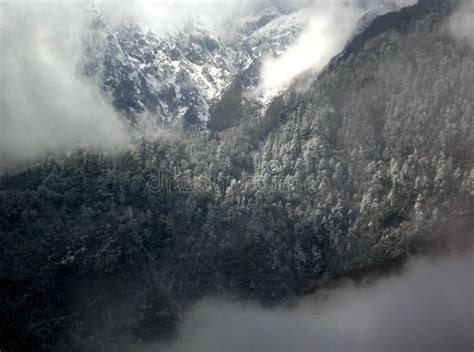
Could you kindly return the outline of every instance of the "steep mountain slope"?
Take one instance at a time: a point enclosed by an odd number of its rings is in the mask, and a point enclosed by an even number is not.
[[[443,21],[451,11],[453,2],[421,1],[418,5],[379,18],[347,47],[345,53],[302,94],[289,92],[281,98],[289,103],[273,107],[272,111],[284,109],[279,126],[270,132],[254,177],[268,179],[269,189],[264,194],[285,204],[297,204],[298,211],[288,213],[290,217],[318,227],[329,241],[332,270],[338,272],[399,256],[418,241],[427,242],[447,233],[460,218],[469,221],[473,211],[474,139],[472,104],[474,93],[471,87],[474,79],[471,48],[464,42],[458,42],[449,36]],[[273,183],[301,187],[292,193],[272,192]],[[269,174],[268,168],[274,169],[278,171]],[[308,247],[305,256],[311,256]]]
[[[272,304],[291,299],[333,278],[401,262],[411,252],[433,247],[442,248],[467,234],[472,241],[474,210],[474,120],[473,110],[474,52],[466,43],[451,37],[444,26],[456,1],[421,1],[418,5],[374,20],[319,77],[309,77],[309,89],[291,89],[276,98],[260,119],[245,118],[239,126],[216,134],[196,133],[185,139],[169,138],[154,142],[139,140],[128,150],[114,157],[83,149],[61,159],[49,158],[23,172],[0,177],[1,279],[0,329],[7,351],[51,350],[110,351],[127,345],[131,341],[170,337],[183,309],[205,295],[228,294]]]
[[[264,113],[269,102],[260,97],[256,97],[249,93],[258,86],[262,61],[266,55],[278,56],[292,43],[304,29],[310,15],[309,11],[303,10],[279,16],[270,22],[254,31],[243,41],[237,50],[240,54],[240,68],[222,92],[218,100],[212,105],[210,118],[207,127],[214,131],[222,131],[228,128],[239,126],[244,119],[256,119]]]
[[[200,129],[205,128],[211,114],[219,110],[212,107],[220,102],[222,93],[242,71],[246,72],[247,79],[254,84],[258,77],[258,70],[248,70],[249,66],[254,66],[264,55],[283,51],[303,29],[307,16],[307,12],[280,6],[272,1],[268,6],[260,6],[252,10],[247,16],[232,23],[227,31],[219,32],[203,20],[195,19],[191,20],[181,27],[159,34],[148,28],[142,26],[133,19],[128,19],[114,28],[99,16],[91,23],[91,34],[86,42],[86,60],[84,73],[97,79],[105,92],[109,95],[114,106],[125,115],[132,126],[140,131],[152,131],[167,125],[178,125],[183,124],[185,128]]]
[[[204,123],[208,118],[209,105],[236,70],[234,52],[226,48],[221,41],[208,31],[197,28],[160,38],[151,31],[145,31],[131,22],[121,25],[110,34],[99,21],[95,25],[98,29],[90,42],[97,48],[89,50],[91,59],[84,70],[87,75],[98,75],[104,90],[110,94],[114,105],[119,111],[123,111],[131,123],[143,130],[156,128],[161,124],[173,124],[185,118],[191,123]],[[102,43],[97,39],[102,36]]]

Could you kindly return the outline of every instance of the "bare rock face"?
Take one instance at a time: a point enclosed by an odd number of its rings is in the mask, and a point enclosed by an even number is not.
[[[223,97],[229,94],[236,94],[233,90],[236,85],[248,90],[258,80],[258,70],[248,69],[255,66],[264,54],[270,54],[283,51],[303,29],[306,14],[294,5],[290,7],[271,5],[258,6],[232,26],[232,38],[227,35],[197,21],[191,21],[182,27],[159,35],[149,29],[145,29],[134,20],[130,19],[115,27],[109,25],[98,18],[91,25],[91,34],[86,43],[86,62],[84,68],[85,74],[99,81],[104,91],[117,109],[121,111],[131,126],[138,131],[148,131],[172,125],[182,125],[187,129],[205,129],[209,120],[226,119],[231,110],[223,110],[227,103],[221,101]],[[238,92],[239,105],[244,98]],[[241,84],[242,77],[249,83]]]

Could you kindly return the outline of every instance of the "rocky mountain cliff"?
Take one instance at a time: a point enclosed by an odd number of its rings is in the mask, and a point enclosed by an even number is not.
[[[124,114],[131,126],[141,132],[148,131],[171,125],[182,125],[187,129],[205,129],[209,120],[220,111],[223,92],[245,80],[242,88],[250,88],[255,85],[258,77],[258,70],[248,68],[257,66],[263,55],[281,53],[302,31],[308,18],[308,13],[304,8],[303,3],[296,6],[283,5],[274,0],[255,8],[225,31],[219,31],[207,24],[205,19],[194,18],[177,28],[158,34],[140,24],[136,19],[130,18],[115,26],[109,25],[99,14],[91,24],[91,33],[86,42],[86,48],[84,74],[98,80],[115,107]]]

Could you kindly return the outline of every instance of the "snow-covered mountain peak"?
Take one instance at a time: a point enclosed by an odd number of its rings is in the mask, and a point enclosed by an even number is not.
[[[103,90],[116,108],[123,113],[130,125],[134,128],[149,130],[160,126],[182,124],[187,128],[205,128],[215,105],[219,103],[222,94],[242,72],[258,61],[266,54],[277,54],[283,51],[304,28],[305,16],[303,11],[282,11],[273,3],[271,7],[260,7],[246,16],[230,21],[226,30],[221,30],[204,16],[197,15],[164,32],[157,33],[149,26],[130,17],[117,24],[110,24],[98,16],[91,25],[91,32],[86,41],[86,53],[85,74],[99,81]],[[257,80],[258,71],[253,70],[249,79],[253,82]]]

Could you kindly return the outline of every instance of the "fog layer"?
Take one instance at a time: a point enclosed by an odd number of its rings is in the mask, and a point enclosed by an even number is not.
[[[461,0],[459,8],[454,13],[450,19],[449,26],[451,33],[456,37],[461,40],[466,40],[474,49],[474,0]]]
[[[45,2],[20,1],[0,3],[0,82],[1,86],[0,101],[0,164],[37,157],[46,151],[62,150],[66,147],[89,145],[111,147],[126,140],[126,130],[120,119],[109,104],[102,99],[98,86],[84,80],[78,71],[82,53],[81,39],[87,22],[84,5],[77,2]]]
[[[151,346],[142,351],[188,352],[192,351],[215,352],[312,351],[471,351],[474,347],[474,321],[473,252],[467,254],[441,259],[418,259],[410,262],[403,275],[384,278],[369,286],[357,286],[349,284],[300,301],[295,307],[287,308],[265,309],[255,305],[217,300],[207,300],[199,304],[190,312],[181,328],[178,341],[169,346],[157,345]]]

